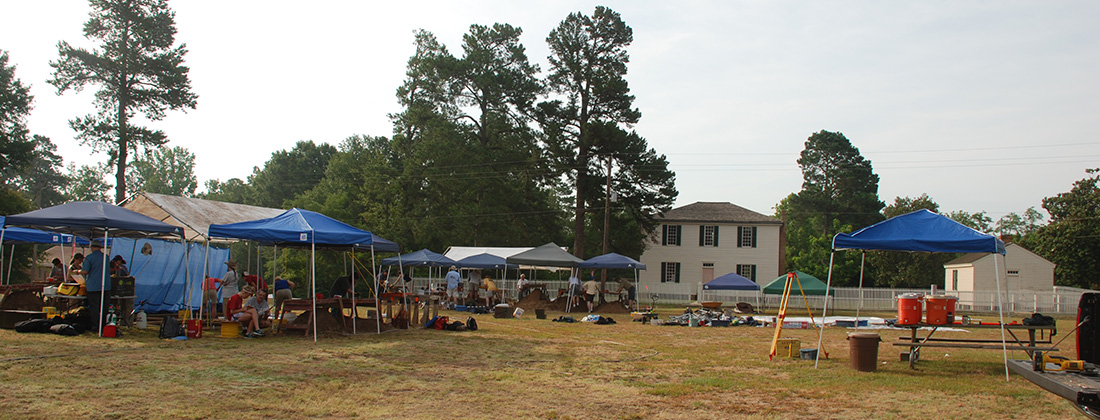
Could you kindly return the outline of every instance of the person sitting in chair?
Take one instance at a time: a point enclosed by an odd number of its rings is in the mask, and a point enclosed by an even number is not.
[[[254,333],[258,327],[258,320],[256,323],[255,309],[250,310],[244,306],[245,299],[249,298],[254,294],[255,290],[251,285],[246,285],[236,294],[229,298],[225,311],[228,319],[239,322],[246,326],[246,330],[244,334],[245,338],[253,338],[257,336]]]
[[[270,314],[270,306],[267,300],[267,295],[261,292],[248,299],[244,304],[245,312],[241,319],[242,322],[248,322],[249,326],[252,331],[251,335],[254,337],[261,337],[265,335],[263,329],[269,327],[271,323],[269,318]]]

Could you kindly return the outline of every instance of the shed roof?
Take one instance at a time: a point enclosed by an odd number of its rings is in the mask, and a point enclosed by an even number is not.
[[[139,192],[123,202],[122,207],[168,223],[183,226],[185,238],[189,241],[204,237],[211,224],[226,224],[271,218],[282,214],[286,210],[209,200],[144,192]]]
[[[782,221],[774,217],[764,215],[727,202],[698,202],[673,209],[658,218],[664,222],[700,222],[733,223],[776,224],[782,224]]]

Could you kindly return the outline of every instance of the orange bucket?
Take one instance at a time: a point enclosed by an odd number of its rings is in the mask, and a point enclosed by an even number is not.
[[[954,317],[957,298],[953,296],[930,296],[924,297],[927,304],[926,323],[933,325],[945,325],[954,323]]]
[[[914,325],[920,323],[923,314],[922,301],[923,297],[915,293],[902,294],[897,297],[898,303],[898,318],[895,325]]]
[[[202,338],[202,324],[201,320],[195,319],[189,319],[185,321],[186,329],[186,334],[187,338],[191,339]]]

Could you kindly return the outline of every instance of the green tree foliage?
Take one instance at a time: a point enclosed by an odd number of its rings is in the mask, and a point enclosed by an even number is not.
[[[11,283],[27,283],[31,277],[27,274],[32,268],[34,246],[30,245],[17,245],[13,257],[11,253],[10,244],[5,244],[3,273],[6,280],[9,260],[13,262],[11,273]],[[21,193],[13,189],[2,187],[0,191],[0,216],[4,216],[26,212],[34,209],[32,203]]]
[[[97,113],[72,120],[70,124],[83,144],[91,144],[97,151],[107,151],[115,168],[115,201],[120,202],[126,198],[126,177],[129,154],[140,149],[160,147],[169,140],[164,132],[136,125],[132,120],[138,112],[149,120],[161,120],[168,110],[194,109],[197,97],[191,90],[188,67],[184,66],[185,45],[174,46],[176,31],[173,12],[168,8],[166,0],[89,0],[92,10],[83,31],[86,38],[100,42],[97,49],[76,48],[64,41],[58,42],[59,60],[49,63],[54,69],[53,78],[49,81],[61,94],[71,89],[78,91],[88,85],[99,85],[95,98]]]
[[[942,285],[944,278],[944,271],[943,264],[955,258],[956,254],[885,251],[868,251],[868,258],[869,266],[873,267],[874,273],[875,285],[879,286],[897,288],[925,288],[934,284]],[[898,216],[922,209],[938,212],[940,206],[925,194],[918,197],[897,197],[894,203],[884,208],[883,213],[885,217],[889,218]]]
[[[625,79],[629,57],[626,48],[633,42],[633,32],[617,12],[599,5],[590,17],[579,12],[570,14],[546,37],[551,53],[549,58],[551,71],[546,81],[548,88],[560,97],[539,104],[540,118],[546,137],[548,151],[558,169],[572,181],[575,198],[574,217],[574,255],[585,256],[586,208],[590,200],[588,193],[600,182],[597,175],[594,180],[590,174],[599,174],[600,159],[594,155],[595,143],[599,140],[590,134],[590,127],[597,124],[632,125],[640,119],[640,112],[632,106],[634,98]]]
[[[223,182],[216,179],[208,180],[204,183],[207,192],[198,194],[198,197],[203,199],[241,204],[249,204],[251,195],[251,187],[239,178],[231,178]]]
[[[611,208],[608,252],[639,256],[644,250],[644,240],[658,224],[654,216],[669,210],[678,193],[675,187],[675,174],[668,169],[668,159],[648,146],[646,140],[633,131],[628,133],[612,123],[605,122],[591,125],[588,133],[594,138],[593,155],[604,163],[603,167],[594,167],[593,174],[585,185],[586,191],[588,214],[586,241],[587,257],[602,254],[605,211],[607,203],[607,164],[609,159],[612,166],[611,192],[616,201],[610,203]],[[599,169],[605,176],[597,176]]]
[[[1007,237],[1016,242],[1040,228],[1044,217],[1040,212],[1033,207],[1029,207],[1022,215],[1015,213],[1009,213],[999,219],[996,223],[996,230],[997,234],[1003,237]]]
[[[9,56],[6,51],[0,50],[0,173],[4,180],[3,185],[7,186],[15,175],[21,172],[31,163],[35,144],[28,137],[28,131],[26,125],[26,119],[32,107],[33,96],[29,92],[29,88],[23,85],[20,80],[15,77],[15,65],[8,65]]]
[[[993,233],[995,230],[993,226],[993,220],[989,217],[985,211],[974,213],[961,210],[948,213],[947,216],[953,220],[983,233]]]
[[[67,169],[70,179],[69,186],[65,194],[70,200],[77,201],[109,201],[109,191],[113,186],[106,180],[110,170],[110,166],[104,163],[93,165],[83,165],[78,168],[73,164],[70,163]]]
[[[885,205],[878,198],[878,176],[874,174],[870,161],[866,160],[842,133],[822,131],[810,136],[798,161],[804,177],[802,190],[785,198],[777,207],[777,215],[786,219],[787,246],[786,254],[788,270],[799,270],[815,275],[826,275],[829,269],[832,238],[836,233],[853,231],[884,220],[881,211]],[[834,283],[839,286],[853,286],[859,283],[859,253],[843,252],[835,255],[833,263]],[[864,278],[865,284],[873,284],[873,279]]]
[[[45,136],[34,135],[32,139],[34,146],[31,162],[14,177],[13,186],[27,197],[35,208],[42,208],[60,204],[66,201],[65,191],[72,181],[66,174],[61,171],[63,167],[63,158],[56,154],[56,146]]]
[[[195,195],[195,191],[197,187],[197,179],[194,174],[195,155],[185,148],[177,146],[169,148],[161,148],[154,150],[145,157],[134,161],[131,173],[129,190],[190,197]]]
[[[323,178],[330,160],[337,150],[334,146],[324,143],[316,144],[312,141],[298,141],[294,148],[288,151],[284,150],[274,152],[262,169],[255,167],[248,180],[252,194],[246,204],[275,208],[289,208],[293,199],[317,185]]]
[[[556,182],[543,159],[530,119],[531,105],[541,89],[533,74],[538,70],[528,62],[519,39],[520,29],[498,23],[490,27],[474,25],[463,38],[463,57],[455,57],[427,30],[416,34],[416,53],[409,59],[405,82],[396,92],[404,111],[390,116],[395,122],[395,137],[388,142],[375,138],[349,150],[361,150],[372,171],[393,176],[387,179],[364,174],[370,187],[359,190],[365,194],[385,194],[364,199],[380,202],[362,216],[393,229],[383,231],[406,246],[438,249],[450,245],[504,245],[523,244],[559,239],[559,207],[552,188]]]
[[[1092,289],[1100,288],[1100,282],[1095,274],[1100,272],[1100,234],[1100,170],[1092,169],[1087,171],[1089,176],[1075,182],[1071,190],[1043,200],[1043,207],[1052,217],[1047,225],[1038,228],[1019,242],[1022,246],[1055,263],[1055,284]]]

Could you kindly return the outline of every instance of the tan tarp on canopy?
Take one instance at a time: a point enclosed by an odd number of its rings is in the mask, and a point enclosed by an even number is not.
[[[128,199],[120,206],[164,222],[184,227],[184,236],[188,241],[205,242],[205,235],[211,224],[228,224],[276,217],[287,210],[176,196],[143,192],[139,192]],[[216,239],[212,242],[230,241]]]

